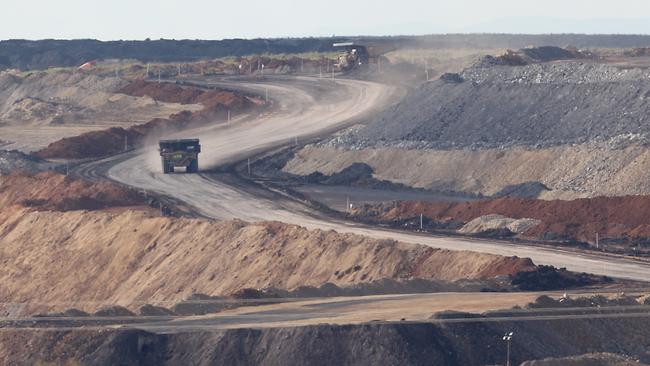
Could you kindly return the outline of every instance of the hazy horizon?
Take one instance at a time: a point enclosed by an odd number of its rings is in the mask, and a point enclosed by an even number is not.
[[[528,1],[498,0],[488,3],[476,0],[459,0],[455,2],[429,2],[406,0],[397,3],[385,0],[371,1],[363,0],[352,2],[340,0],[332,0],[324,6],[293,0],[278,0],[274,2],[250,0],[244,8],[234,3],[216,3],[205,0],[189,0],[181,2],[168,0],[135,2],[124,0],[115,0],[102,8],[81,0],[44,1],[6,0],[0,19],[3,25],[0,31],[0,39],[84,39],[115,40],[172,39],[292,38],[342,36],[376,36],[478,33],[543,34],[650,34],[650,5],[647,0],[594,1],[576,0],[569,2],[558,0],[548,0],[543,3]]]

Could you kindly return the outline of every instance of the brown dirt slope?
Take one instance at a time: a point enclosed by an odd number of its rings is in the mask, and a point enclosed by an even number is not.
[[[6,176],[0,176],[0,207],[8,207],[16,204],[41,210],[69,211],[74,210],[93,210],[111,207],[132,206],[143,204],[143,200],[135,191],[107,182],[91,182],[78,179],[72,179],[60,174],[52,172],[46,172],[37,174],[28,174],[16,173]]]
[[[14,302],[71,302],[60,307],[68,308],[83,301],[98,301],[129,305],[136,301],[179,301],[194,293],[213,295],[229,294],[242,288],[262,288],[271,286],[283,289],[292,289],[306,285],[318,286],[328,282],[338,285],[347,285],[387,278],[396,279],[420,278],[442,280],[477,279],[535,269],[530,259],[434,249],[422,246],[370,239],[362,236],[317,230],[310,231],[300,227],[273,222],[250,224],[239,221],[217,222],[208,220],[155,217],[139,210],[117,213],[76,211],[72,212],[32,212],[14,207],[0,212],[0,298]]]
[[[205,108],[204,113],[208,113],[213,109],[217,109],[221,106],[229,107],[234,110],[238,110],[247,107],[249,103],[249,99],[243,96],[229,91],[221,90],[205,90],[193,87],[183,87],[178,85],[163,83],[160,84],[148,82],[141,80],[136,80],[127,85],[120,90],[121,93],[137,97],[148,96],[158,101],[170,103],[191,104],[202,104]]]
[[[239,112],[252,108],[255,103],[247,97],[235,93],[222,90],[213,90],[207,91],[191,87],[182,87],[174,85],[151,83],[143,81],[135,81],[121,89],[123,93],[135,96],[148,96],[161,101],[172,101],[185,104],[201,104],[205,107],[199,112],[185,111],[171,115],[168,119],[156,118],[144,124],[135,125],[127,129],[117,127],[99,131],[93,131],[76,136],[62,139],[35,153],[38,157],[47,159],[54,158],[74,159],[93,158],[111,155],[123,151],[126,142],[128,146],[137,146],[143,143],[146,137],[159,135],[167,131],[179,131],[194,125],[210,122],[224,117],[228,111]]]
[[[457,203],[447,202],[405,202],[365,207],[363,215],[369,215],[385,221],[414,217],[421,213],[432,219],[442,221],[454,220],[462,222],[467,222],[479,217],[491,214],[497,214],[516,219],[529,218],[540,220],[540,224],[526,231],[525,236],[541,238],[547,233],[555,233],[581,241],[592,241],[595,232],[599,232],[602,237],[613,238],[642,239],[650,237],[650,196],[626,196],[622,197],[600,197],[567,201],[559,200],[548,201],[535,199],[505,198]]]

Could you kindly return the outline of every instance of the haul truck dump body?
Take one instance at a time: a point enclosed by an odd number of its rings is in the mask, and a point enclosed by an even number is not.
[[[201,151],[201,147],[199,143],[199,139],[180,139],[178,140],[161,140],[159,143],[163,172],[164,174],[173,173],[175,167],[185,167],[187,173],[198,173],[198,155]]]

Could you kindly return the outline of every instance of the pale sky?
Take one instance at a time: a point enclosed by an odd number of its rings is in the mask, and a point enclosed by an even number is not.
[[[145,0],[0,0],[0,39],[91,38],[104,40],[157,38],[191,39],[216,39],[233,38],[380,35],[411,35],[415,34],[493,32],[510,33],[619,33],[650,34],[650,0],[447,0],[443,1],[411,0],[329,0],[313,2],[306,0],[243,0],[238,1],[204,0]]]

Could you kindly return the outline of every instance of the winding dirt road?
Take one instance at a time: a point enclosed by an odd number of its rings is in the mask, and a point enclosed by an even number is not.
[[[248,221],[274,220],[304,226],[311,229],[327,229],[360,234],[376,238],[386,238],[454,250],[466,250],[511,256],[528,257],[538,264],[547,264],[572,270],[628,279],[646,281],[650,278],[650,264],[625,258],[580,253],[548,247],[530,246],[491,241],[428,236],[363,226],[328,218],[293,200],[253,187],[244,187],[232,184],[218,174],[207,173],[196,175],[175,174],[165,175],[161,173],[160,159],[153,145],[134,153],[129,159],[121,159],[107,172],[110,178],[128,185],[174,197],[192,206],[204,216],[220,219],[237,218]],[[202,169],[219,167],[238,162],[262,152],[314,136],[325,134],[369,117],[373,113],[400,98],[401,90],[384,85],[356,80],[338,80],[334,83],[330,80],[306,78],[280,78],[259,82],[238,82],[226,84],[231,87],[256,92],[263,96],[267,93],[277,105],[271,111],[257,116],[241,116],[228,123],[184,132],[181,137],[199,137],[203,146],[200,161]]]

